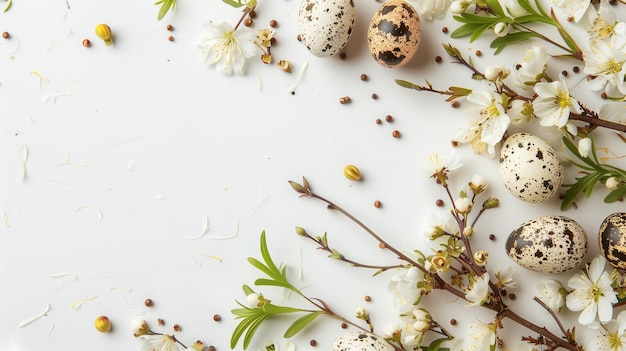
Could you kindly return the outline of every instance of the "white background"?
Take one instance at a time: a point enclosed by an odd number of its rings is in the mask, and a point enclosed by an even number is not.
[[[318,236],[327,231],[330,243],[350,258],[367,263],[394,264],[395,258],[348,220],[310,199],[299,199],[286,182],[306,176],[315,191],[339,203],[401,250],[429,249],[422,234],[429,213],[437,211],[434,202],[445,195],[420,167],[430,152],[451,153],[450,141],[465,123],[466,102],[454,110],[441,96],[404,89],[393,83],[398,78],[423,84],[426,79],[442,90],[451,85],[474,87],[469,71],[447,59],[440,43],[452,42],[481,69],[495,63],[512,69],[529,46],[512,48],[494,57],[487,41],[452,40],[441,27],[457,28],[452,19],[423,23],[421,48],[411,64],[396,70],[381,67],[370,57],[366,42],[366,26],[380,2],[359,0],[355,32],[344,51],[348,57],[315,58],[296,40],[298,0],[261,0],[255,27],[266,27],[271,19],[278,20],[273,58],[291,60],[294,73],[287,74],[254,58],[243,76],[226,77],[205,66],[196,46],[207,20],[236,22],[241,12],[217,0],[180,0],[175,12],[157,22],[158,7],[147,1],[71,1],[47,1],[16,1],[8,12],[0,14],[0,30],[12,33],[9,40],[0,39],[0,276],[0,348],[4,350],[137,350],[142,344],[131,335],[130,322],[139,318],[147,320],[155,331],[171,333],[174,323],[183,326],[177,337],[189,346],[198,338],[225,351],[236,323],[229,311],[245,300],[240,286],[262,276],[245,261],[250,256],[259,258],[259,234],[265,229],[274,259],[287,265],[295,283],[351,319],[357,306],[367,307],[378,330],[396,319],[386,287],[393,271],[372,278],[373,271],[360,270],[332,260],[293,231],[297,225]],[[513,307],[523,309],[530,319],[554,328],[547,314],[530,301],[542,274],[526,271],[506,258],[503,245],[510,231],[526,220],[542,215],[563,214],[576,219],[589,232],[590,258],[598,254],[597,230],[604,217],[623,208],[623,204],[602,205],[603,188],[590,200],[580,200],[578,208],[561,214],[557,197],[539,205],[520,202],[506,191],[499,176],[497,160],[473,154],[467,147],[456,150],[464,164],[450,183],[463,185],[476,173],[489,179],[490,195],[501,198],[501,208],[485,213],[477,229],[476,247],[489,250],[491,266],[514,265],[522,278]],[[487,323],[492,315],[469,308],[446,293],[437,292],[424,303],[445,327],[452,316],[460,321],[450,332],[460,336],[475,315]],[[301,349],[310,349],[309,340],[317,339],[319,349],[329,349],[333,340],[344,332],[335,321],[321,319],[292,341]],[[269,338],[281,345],[288,319],[261,328],[249,349],[260,349]],[[113,29],[115,44],[109,48],[93,34],[97,23],[106,23]],[[92,325],[98,315],[107,315],[113,323],[113,332],[101,335]],[[512,348],[521,335],[531,335],[508,324],[501,335]],[[346,164],[356,164],[364,175],[361,182],[348,181],[341,172]],[[275,302],[305,306],[296,299],[286,300],[276,289],[258,289]],[[617,138],[610,133],[600,133],[599,146],[619,145]],[[19,323],[42,312],[48,303],[51,309],[45,316],[20,329]],[[598,102],[582,85],[573,92],[581,99]],[[375,119],[392,114],[395,122],[376,125]],[[572,327],[576,316],[565,313],[565,323]],[[307,63],[294,95],[289,93]],[[155,300],[154,308],[144,307],[146,297]],[[351,96],[351,104],[339,104],[342,96]],[[92,48],[82,47],[84,37],[92,40]],[[156,327],[156,318],[165,319],[165,327]],[[219,324],[212,320],[214,313],[223,316]],[[496,233],[497,241],[486,240],[489,233]],[[442,64],[435,63],[435,55],[444,56]],[[401,132],[401,138],[392,138],[393,129]],[[91,297],[76,309],[73,303]],[[565,282],[572,273],[556,276]],[[374,208],[373,201],[380,200],[383,208]],[[569,181],[575,172],[567,167]]]

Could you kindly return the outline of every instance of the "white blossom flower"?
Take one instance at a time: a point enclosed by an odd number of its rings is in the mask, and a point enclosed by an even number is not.
[[[471,199],[466,197],[463,197],[456,200],[454,206],[455,204],[455,208],[459,213],[464,214],[465,214],[470,212],[473,204]]]
[[[426,220],[427,224],[424,234],[429,240],[433,240],[445,234],[454,234],[458,232],[458,228],[454,225],[457,225],[452,216],[443,216],[438,213],[432,213],[428,215]]]
[[[457,340],[457,337],[449,349],[456,351],[491,351],[495,348],[497,340],[496,325],[492,323],[488,324],[483,323],[477,320],[475,320],[470,324],[467,338]]]
[[[565,305],[565,297],[568,293],[566,290],[558,280],[550,279],[544,279],[536,287],[539,294],[538,298],[553,311],[558,313],[562,310]]]
[[[608,178],[607,179],[605,183],[606,188],[610,190],[614,190],[618,188],[621,184],[621,180],[618,178],[613,176]]]
[[[255,43],[256,38],[254,32],[248,28],[244,27],[235,30],[230,24],[226,23],[215,24],[211,22],[205,23],[206,34],[201,40],[198,46],[208,66],[215,66],[217,71],[227,75],[231,75],[235,72],[243,76],[244,72],[244,67],[247,60],[257,54],[258,49]]]
[[[532,105],[527,101],[517,99],[510,102],[510,105],[507,113],[511,119],[511,124],[516,126],[520,126],[530,121],[532,117]]]
[[[503,268],[500,267],[495,273],[496,279],[498,280],[496,284],[498,287],[505,288],[516,288],[517,286],[516,280],[517,276],[517,271],[510,266]]]
[[[479,306],[485,303],[489,298],[489,273],[485,273],[480,277],[475,277],[471,288],[465,295],[466,299],[470,302],[468,306]]]
[[[525,56],[519,66],[519,68],[514,71],[514,76],[511,85],[519,90],[526,92],[531,92],[533,86],[543,78],[547,65],[547,54],[545,48],[542,46],[533,46],[533,48],[528,50]]]
[[[621,351],[626,351],[626,311],[621,311],[615,320],[611,320],[604,324],[603,325],[597,324],[587,329],[592,334],[587,337],[584,343],[585,350]]]
[[[618,302],[615,292],[611,286],[612,282],[608,273],[604,271],[605,259],[601,256],[594,258],[586,271],[579,272],[568,281],[568,287],[576,289],[566,296],[566,306],[573,311],[582,311],[578,319],[579,323],[586,325],[594,321],[597,314],[601,322],[606,322],[611,319],[613,311],[613,304]]]
[[[465,0],[453,0],[450,5],[450,12],[453,14],[460,14],[464,12],[468,6],[470,4]]]
[[[566,11],[569,18],[572,18],[573,21],[577,23],[581,20],[586,13],[590,6],[591,1],[587,0],[553,0],[553,3],[558,7]]]
[[[383,327],[383,331],[382,333],[384,338],[388,338],[394,340],[399,340],[399,338],[402,332],[402,328],[399,324],[395,323],[391,323],[384,326]]]
[[[142,335],[138,337],[144,340],[141,350],[144,351],[178,351],[181,349],[172,336],[165,334],[161,335]]]
[[[590,45],[590,50],[584,53],[585,61],[584,72],[594,77],[594,78],[588,81],[590,89],[597,91],[601,91],[608,83],[618,89],[622,94],[626,94],[626,84],[624,80],[626,72],[626,53],[621,48],[617,48],[604,41],[598,41]]]
[[[507,23],[503,22],[498,22],[493,28],[494,34],[498,37],[502,37],[507,36],[511,28],[511,25]]]
[[[145,320],[134,320],[131,322],[131,326],[133,333],[134,337],[138,337],[142,335],[145,335],[150,332],[150,330]]]
[[[392,293],[393,299],[393,304],[400,314],[406,313],[412,310],[419,301],[421,297],[422,289],[417,286],[423,279],[423,274],[421,270],[416,267],[412,267],[407,269],[402,269],[400,273],[392,277],[388,286],[388,290]]]
[[[458,155],[454,154],[450,155],[437,153],[429,154],[424,164],[423,167],[428,173],[430,177],[436,177],[437,174],[442,174],[446,175],[450,172],[455,170],[461,167],[463,165],[459,161]]]
[[[527,10],[522,7],[517,0],[499,0],[501,6],[503,7],[510,17],[516,18],[519,17],[529,14]]]
[[[586,138],[581,138],[578,143],[578,151],[582,157],[587,157],[589,156],[591,152],[592,144],[591,139],[588,137],[584,137]]]
[[[502,102],[502,96],[494,92],[481,89],[475,89],[466,97],[468,101],[478,106],[478,113],[473,116],[473,124],[480,125],[482,129],[481,140],[487,144],[492,148],[501,141],[510,123],[510,119],[506,112]]]
[[[413,347],[417,347],[420,345],[423,338],[424,332],[417,330],[411,322],[406,322],[402,331],[402,342],[405,346],[413,348]]]
[[[616,48],[622,48],[626,42],[626,23],[617,21],[616,17],[616,13],[613,7],[606,1],[601,1],[598,11],[589,17],[589,22],[585,27],[593,43],[602,40],[606,41]]]
[[[510,74],[509,70],[497,65],[492,65],[494,66],[489,66],[485,68],[484,75],[485,79],[492,81],[494,81],[501,80],[505,78]]]
[[[422,18],[430,21],[434,19],[442,19],[447,13],[447,9],[450,3],[450,0],[407,0],[413,6],[420,16]]]
[[[569,119],[570,112],[581,113],[582,111],[577,101],[570,95],[569,90],[565,83],[562,80],[550,82],[539,82],[534,86],[534,90],[537,95],[532,104],[534,114],[540,119],[540,125],[545,126],[555,126],[559,128],[565,127]]]

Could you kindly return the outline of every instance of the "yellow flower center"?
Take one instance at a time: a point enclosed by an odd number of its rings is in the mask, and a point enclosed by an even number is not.
[[[563,109],[571,105],[572,103],[572,99],[568,92],[558,89],[556,98],[557,102],[557,103],[561,109]]]
[[[616,333],[616,334],[609,334],[607,337],[608,342],[611,350],[619,350],[624,344],[621,337]]]
[[[624,61],[617,61],[612,58],[606,62],[603,66],[601,72],[607,74],[614,74],[620,72],[624,63]]]

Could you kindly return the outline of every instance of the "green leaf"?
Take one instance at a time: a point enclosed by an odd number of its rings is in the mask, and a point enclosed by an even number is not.
[[[281,281],[277,281],[277,280],[258,278],[260,279],[255,280],[255,285],[260,286],[275,286],[285,288],[291,290],[293,290],[293,286],[291,284]]]
[[[404,80],[396,79],[395,82],[400,86],[405,88],[412,89],[420,91],[422,90],[420,86],[414,84]]]
[[[243,7],[241,6],[245,6],[245,4],[240,1],[232,0],[223,0],[223,2],[227,4],[236,8]]]
[[[8,0],[7,4],[4,9],[3,12],[7,12],[11,7],[13,2],[12,0]]]
[[[291,324],[284,334],[284,338],[291,338],[316,319],[316,318],[325,313],[322,311],[317,311],[305,315],[299,318]]]
[[[498,1],[499,0],[484,0],[485,2],[491,10],[499,16],[502,17],[506,17],[506,15],[502,7]]]
[[[580,53],[581,51],[580,49],[574,40],[560,23],[556,17],[553,10],[551,10],[551,17],[554,22],[554,25],[557,29],[559,33],[567,45],[573,53]]]
[[[246,350],[248,347],[253,337],[257,330],[260,326],[266,319],[270,317],[269,315],[265,314],[261,315],[252,321],[248,327],[247,331],[244,337],[243,345],[243,349]]]
[[[519,32],[509,33],[508,35],[494,39],[489,46],[497,50],[493,54],[497,54],[503,50],[507,46],[516,43],[521,42],[534,37],[538,37],[537,33],[521,31]]]
[[[456,29],[450,34],[452,38],[461,38],[466,37],[471,35],[477,30],[481,27],[481,24],[468,23],[461,26]]]
[[[616,189],[612,191],[604,198],[604,202],[607,203],[612,203],[617,201],[625,197],[626,195],[626,185],[621,185]]]
[[[489,23],[485,24],[484,24],[477,28],[474,33],[470,36],[469,42],[471,43],[473,42],[481,36],[484,32],[486,30],[493,26],[493,24]]]
[[[162,4],[157,17],[161,21],[171,8],[171,10],[174,11],[176,4],[176,0],[160,0],[155,3],[155,5],[157,5]]]
[[[454,19],[461,23],[476,24],[493,24],[504,21],[508,21],[508,18],[495,17],[491,16],[484,16],[467,13],[463,13],[460,15],[454,16]]]
[[[337,250],[333,248],[332,251],[332,252],[328,257],[336,259],[342,259],[343,257]]]
[[[431,342],[428,347],[428,351],[437,351],[442,350],[440,351],[447,350],[449,349],[441,349],[440,347],[442,343],[451,340],[447,338],[438,338],[440,339],[436,339]]]

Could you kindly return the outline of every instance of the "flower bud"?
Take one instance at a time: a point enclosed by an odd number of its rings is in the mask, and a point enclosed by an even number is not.
[[[364,320],[368,320],[369,318],[368,314],[365,308],[361,306],[362,307],[357,308],[356,313],[356,318]]]
[[[399,341],[401,336],[402,330],[401,326],[397,324],[388,324],[383,327],[383,336],[387,339],[389,340],[398,342]]]
[[[476,264],[480,266],[484,266],[487,262],[488,254],[488,252],[484,251],[478,251],[474,253],[474,260]]]
[[[441,227],[437,226],[430,226],[428,227],[427,227],[424,234],[429,240],[433,240],[438,238],[445,234]]]
[[[578,143],[578,151],[582,157],[588,157],[591,151],[592,146],[591,139],[587,137],[580,139]]]
[[[494,197],[490,197],[483,203],[483,207],[487,209],[494,208],[499,206],[499,199]]]
[[[511,120],[511,123],[516,126],[520,126],[527,122],[531,121],[532,115],[532,106],[529,102],[521,100],[513,100],[510,104],[510,106],[507,112]]]
[[[493,31],[494,29],[494,34],[498,37],[502,37],[507,36],[510,30],[510,25],[507,23],[503,22],[499,22],[494,26]]]
[[[101,332],[106,333],[110,331],[111,329],[111,323],[109,319],[105,316],[100,316],[98,317],[97,317],[94,323],[96,329]]]
[[[610,190],[614,190],[616,189],[621,185],[622,181],[618,178],[614,176],[612,176],[607,179],[605,183],[606,188]]]
[[[488,66],[485,70],[484,75],[485,79],[492,81],[494,81],[501,80],[509,76],[510,71],[509,70],[504,68],[500,66],[494,65],[496,66]]]
[[[298,226],[296,227],[295,228],[296,233],[300,236],[308,236],[308,235],[305,229],[301,227]]]
[[[263,308],[270,300],[265,299],[261,294],[254,293],[250,293],[252,294],[247,295],[247,300],[250,306],[258,308]]]
[[[473,228],[469,226],[463,229],[463,235],[467,237],[471,237],[473,234]]]
[[[485,178],[479,175],[474,175],[471,180],[469,184],[470,189],[471,189],[474,194],[478,194],[482,193],[487,186],[487,183]]]
[[[149,334],[150,330],[145,320],[135,320],[131,322],[131,326],[133,331],[133,335],[136,337],[140,337],[138,336]]]
[[[108,25],[104,24],[98,24],[95,29],[95,31],[96,35],[104,41],[106,45],[112,45],[113,43],[112,33],[110,28]]]
[[[473,204],[471,199],[467,197],[463,197],[458,199],[455,201],[455,207],[458,212],[462,214],[466,214],[470,212]]]
[[[450,7],[449,7],[452,14],[460,14],[464,12],[467,6],[463,0],[454,0],[450,5]]]

